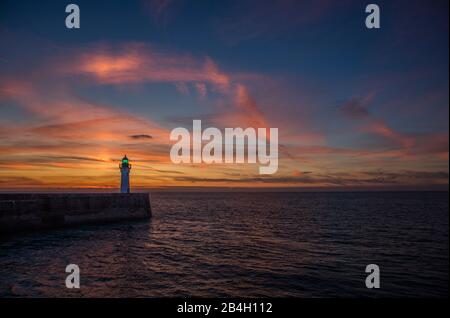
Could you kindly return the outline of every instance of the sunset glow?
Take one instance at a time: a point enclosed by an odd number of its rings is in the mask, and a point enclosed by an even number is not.
[[[362,26],[351,2],[311,1],[304,10],[297,10],[295,1],[273,1],[263,8],[257,0],[250,8],[231,1],[220,8],[220,2],[209,3],[211,7],[202,11],[196,6],[159,5],[161,0],[137,2],[124,12],[114,3],[102,19],[103,27],[98,27],[89,15],[104,14],[97,3],[78,1],[87,14],[80,30],[72,31],[57,28],[64,20],[59,7],[42,4],[50,17],[46,22],[31,17],[26,28],[18,26],[14,19],[26,20],[31,14],[27,8],[2,4],[0,9],[9,12],[0,22],[0,189],[93,188],[118,188],[120,175],[118,164],[125,153],[133,166],[131,181],[133,188],[204,187],[359,189],[448,188],[448,112],[449,102],[448,79],[448,38],[441,38],[449,29],[443,12],[428,29],[425,22],[408,25],[411,16],[427,8],[425,3],[413,5],[407,10],[386,10],[384,24],[404,20],[405,28],[369,33]],[[276,174],[264,176],[258,175],[258,164],[173,164],[170,159],[170,131],[175,127],[191,127],[193,119],[201,119],[205,127],[277,127],[279,131],[279,167]],[[330,10],[345,23],[331,30],[326,22],[337,18],[329,16]],[[205,31],[197,38],[187,38],[184,29]],[[215,18],[195,18],[192,9],[200,16],[208,14]],[[280,14],[295,11],[301,17]],[[125,26],[117,22],[130,15]],[[402,5],[386,2],[386,8]],[[221,16],[222,9],[227,12],[227,19]]]

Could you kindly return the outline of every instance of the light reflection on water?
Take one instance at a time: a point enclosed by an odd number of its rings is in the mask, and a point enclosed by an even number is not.
[[[448,296],[448,193],[423,193],[152,193],[153,217],[151,221],[83,227],[20,235],[2,239],[0,243],[0,296],[66,297],[79,296],[106,297],[241,296],[245,297],[272,296],[320,297],[379,296]],[[365,288],[365,266],[371,263],[379,264],[381,271],[381,290],[369,290]],[[81,290],[65,289],[65,266],[70,263],[78,264],[81,270]]]

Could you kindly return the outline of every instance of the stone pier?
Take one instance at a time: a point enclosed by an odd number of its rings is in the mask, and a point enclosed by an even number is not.
[[[110,193],[106,194],[100,193],[62,193],[42,194],[38,193],[22,194],[15,193],[13,194],[0,194],[0,234],[29,229],[38,229],[51,228],[83,224],[112,222],[126,220],[149,219],[151,216],[150,193]]]

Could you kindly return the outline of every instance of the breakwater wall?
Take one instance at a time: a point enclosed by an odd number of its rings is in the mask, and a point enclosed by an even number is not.
[[[10,194],[0,194],[0,233],[14,232],[19,230],[52,228],[82,224],[95,223],[103,223],[124,220],[143,219],[147,219],[151,217],[151,212],[150,197],[148,193],[132,193],[128,194],[116,193],[57,193],[47,194],[35,193],[31,194],[25,193],[14,193]]]

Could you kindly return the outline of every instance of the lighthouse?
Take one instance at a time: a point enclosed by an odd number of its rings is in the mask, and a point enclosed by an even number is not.
[[[131,164],[129,164],[129,161],[126,155],[125,155],[122,160],[120,165],[119,166],[121,173],[121,183],[120,192],[123,193],[130,193],[130,189],[129,176],[131,168]]]

